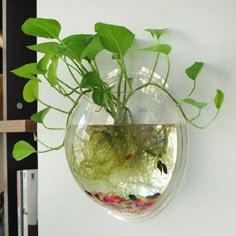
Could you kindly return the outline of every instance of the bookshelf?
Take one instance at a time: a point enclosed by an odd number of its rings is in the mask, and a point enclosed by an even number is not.
[[[17,200],[16,176],[17,170],[28,169],[37,169],[37,156],[18,162],[13,159],[12,154],[12,149],[14,145],[18,140],[23,139],[34,145],[32,132],[36,132],[36,125],[29,120],[32,113],[36,112],[37,108],[37,104],[35,103],[28,104],[23,101],[22,94],[22,89],[26,81],[15,77],[10,71],[11,70],[25,63],[32,61],[36,61],[36,53],[30,52],[26,49],[26,45],[36,44],[36,39],[24,35],[20,29],[23,22],[29,17],[36,17],[36,0],[25,0],[23,5],[21,1],[13,0],[1,0],[3,21],[2,24],[2,31],[4,40],[2,62],[3,74],[2,78],[3,82],[3,108],[3,119],[0,120],[0,133],[3,133],[3,151],[4,172],[5,212],[5,236],[17,236]]]
[[[3,157],[3,136],[4,135],[0,134],[0,235],[2,235],[4,230],[3,222],[4,220],[4,173],[4,169],[3,164],[4,166]],[[3,48],[3,44],[2,27],[2,18],[1,16],[0,25],[1,25],[0,28],[0,120],[4,119],[3,118],[3,78],[2,74],[3,60],[2,52]],[[2,2],[1,0],[1,4],[2,6]]]

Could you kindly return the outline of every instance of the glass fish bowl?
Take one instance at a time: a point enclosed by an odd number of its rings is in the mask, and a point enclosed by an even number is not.
[[[181,113],[176,105],[166,93],[157,86],[150,85],[137,90],[132,96],[127,103],[129,113],[132,118],[125,122],[115,123],[113,117],[98,105],[94,104],[89,96],[85,95],[81,100],[70,119],[65,138],[65,147],[68,163],[71,171],[76,181],[84,193],[91,199],[107,210],[109,214],[120,220],[130,222],[137,222],[145,220],[159,213],[169,202],[180,185],[182,181],[186,163],[187,137],[186,125]],[[150,77],[151,71],[143,67],[136,72],[129,75],[133,88],[138,88],[148,81]],[[120,71],[117,69],[108,74],[106,80],[112,84],[119,76]],[[153,79],[155,83],[162,84],[163,82],[161,78],[158,74],[154,74]]]

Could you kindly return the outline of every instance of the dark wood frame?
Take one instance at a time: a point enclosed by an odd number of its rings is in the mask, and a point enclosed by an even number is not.
[[[4,74],[5,84],[5,101],[6,105],[5,114],[5,119],[10,120],[22,120],[29,119],[31,115],[37,111],[37,103],[25,103],[22,96],[22,89],[27,81],[16,77],[9,71],[26,63],[37,61],[36,60],[36,53],[26,49],[26,45],[31,45],[37,43],[35,38],[24,35],[21,30],[21,26],[26,19],[30,17],[36,17],[36,0],[27,0],[23,1],[13,0],[1,0],[4,2],[2,10],[4,18],[3,23],[5,25],[3,33],[6,39],[4,47],[6,57],[3,61],[5,68]],[[16,187],[16,171],[22,169],[33,169],[37,168],[37,156],[35,155],[28,159],[18,162],[13,159],[12,154],[12,150],[14,145],[18,140],[23,139],[35,146],[32,133],[8,133],[6,136],[6,168],[7,192],[6,196],[7,200],[6,211],[6,221],[7,225],[5,225],[7,236],[17,236],[17,210]],[[21,109],[16,105],[20,103],[22,105]]]

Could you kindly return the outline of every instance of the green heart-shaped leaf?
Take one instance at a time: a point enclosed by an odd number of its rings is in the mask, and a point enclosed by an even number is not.
[[[26,64],[18,68],[11,71],[11,72],[20,77],[29,79],[36,78],[37,73],[38,74],[42,74],[43,72],[37,68],[37,63],[28,63],[30,64]]]
[[[93,72],[88,72],[83,78],[81,82],[81,88],[92,88],[97,87],[103,84],[103,82],[100,78],[100,77],[97,73],[92,71]]]
[[[38,123],[43,123],[44,121],[45,116],[46,116],[50,109],[50,107],[48,107],[44,109],[39,112],[32,115],[31,118],[32,120]]]
[[[183,98],[183,102],[187,104],[191,105],[200,109],[205,108],[203,107],[207,106],[207,103],[203,102],[199,102],[193,99],[189,98],[185,98],[184,100]]]
[[[195,80],[202,69],[204,65],[204,63],[202,62],[194,62],[194,64],[190,66],[190,67],[185,70],[186,75],[190,78],[190,79]]]
[[[66,46],[63,53],[72,58],[81,60],[82,58],[82,54],[84,51],[84,50],[92,38],[92,35],[90,34],[81,34],[77,35],[72,35],[62,40],[65,45]]]
[[[61,51],[62,46],[59,44],[55,42],[45,42],[47,43],[42,43],[34,45],[28,46],[29,49],[35,51],[42,53],[49,54],[51,54],[59,56],[61,55],[60,51]]]
[[[14,146],[12,154],[14,158],[18,161],[19,161],[27,157],[33,153],[36,153],[36,151],[34,147],[32,145],[25,141],[21,140],[17,142]]]
[[[38,86],[39,80],[35,78],[32,78],[34,79],[29,80],[25,85],[23,89],[23,97],[26,102],[30,103],[38,99]]]
[[[92,96],[94,103],[100,106],[104,106],[105,104],[106,92],[108,91],[104,90],[94,90],[92,94]]]
[[[101,40],[101,42],[104,48],[113,53],[117,53],[123,56],[125,55],[127,51],[132,45],[134,41],[135,37],[135,35],[128,29],[122,26],[108,24],[102,23],[96,23],[95,26],[95,30],[98,34]]]
[[[85,58],[86,60],[86,58],[90,60],[94,60],[98,53],[104,49],[99,36],[97,35],[95,35],[91,41],[85,48],[81,56],[81,58]]]
[[[58,59],[57,57],[53,59],[51,64],[49,65],[47,77],[48,82],[53,86],[56,86],[58,82],[57,73]]]
[[[217,109],[219,110],[221,107],[224,101],[224,95],[223,91],[222,91],[218,89],[217,90],[214,100],[214,103]]]
[[[147,29],[144,31],[150,32],[153,37],[156,36],[158,40],[168,29],[166,28],[162,29]]]
[[[161,53],[168,55],[169,54],[171,50],[171,46],[167,44],[159,44],[155,46],[142,49],[141,50],[156,52]]]
[[[48,64],[50,60],[52,57],[52,55],[50,54],[46,54],[45,56],[40,59],[37,65],[37,69],[39,69],[44,74],[47,72],[48,68]]]
[[[53,39],[56,38],[56,40],[59,36],[60,30],[61,30],[61,26],[59,22],[53,19],[35,18],[30,18],[26,20],[22,26],[22,30],[25,34],[38,37],[49,38]]]

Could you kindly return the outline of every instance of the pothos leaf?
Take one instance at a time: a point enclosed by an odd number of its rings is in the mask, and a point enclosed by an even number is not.
[[[37,65],[37,69],[39,69],[44,74],[47,72],[48,68],[48,64],[50,60],[52,57],[52,55],[50,54],[46,54],[45,56],[40,59]]]
[[[141,50],[156,52],[162,53],[167,55],[169,54],[171,50],[171,46],[167,44],[159,44],[155,46],[142,49]]]
[[[27,64],[26,64],[18,68],[11,71],[11,72],[20,77],[28,79],[36,78],[37,73],[38,74],[40,74],[43,72],[38,68],[37,67],[37,63],[29,63]]]
[[[103,106],[105,105],[105,101],[106,91],[104,90],[94,90],[92,94],[92,98],[95,104],[100,105],[98,106]]]
[[[98,53],[104,49],[99,36],[97,35],[95,35],[92,39],[90,43],[87,45],[82,53],[81,58],[84,59],[94,60]]]
[[[207,106],[207,103],[203,102],[200,102],[195,100],[191,98],[186,98],[182,100],[184,103],[191,105],[200,109],[205,108],[203,107]]]
[[[49,83],[53,86],[56,86],[58,82],[57,76],[57,72],[58,60],[60,60],[56,57],[57,58],[54,58],[49,66],[48,70],[47,79]]]
[[[25,141],[21,140],[17,142],[14,146],[12,154],[14,158],[18,161],[19,161],[25,158],[33,153],[36,153],[36,151],[34,147],[32,145]]]
[[[25,85],[23,89],[23,97],[26,102],[30,103],[38,99],[38,86],[39,80],[36,78],[32,78],[34,79],[29,80]]]
[[[135,37],[135,35],[128,29],[122,26],[108,24],[102,23],[96,23],[95,26],[95,30],[98,34],[101,40],[101,42],[104,48],[113,53],[117,53],[123,56],[125,55],[127,51],[132,45],[134,41]]]
[[[66,47],[64,53],[65,54],[72,58],[81,60],[83,58],[82,54],[84,51],[84,50],[88,44],[90,39],[92,38],[92,35],[90,34],[80,34],[76,35],[72,35],[64,39],[63,38],[63,43],[64,43]]]
[[[59,43],[55,42],[45,42],[47,43],[42,43],[34,45],[29,46],[26,48],[30,48],[28,49],[35,51],[42,53],[49,54],[51,54],[59,56],[61,55],[60,51],[62,47]]]
[[[59,37],[60,29],[61,31],[61,26],[59,22],[53,19],[37,18],[30,18],[26,20],[22,26],[22,30],[25,34],[33,36],[47,38],[56,39]]]
[[[46,116],[50,109],[50,107],[48,107],[42,110],[37,113],[33,114],[31,117],[32,120],[38,123],[43,123],[44,121],[45,116]]]
[[[153,37],[156,36],[158,40],[168,29],[166,28],[162,29],[147,29],[144,31],[150,32]]]
[[[98,74],[99,73],[97,73],[93,71],[86,73],[82,80],[80,86],[82,88],[92,88],[97,87],[103,84],[103,82]]]
[[[214,100],[215,107],[219,110],[221,107],[223,103],[224,99],[224,94],[221,90],[217,89],[217,90]]]
[[[190,66],[190,67],[185,70],[186,75],[190,78],[190,79],[195,80],[202,69],[204,65],[204,63],[202,62],[194,62],[194,64]]]

